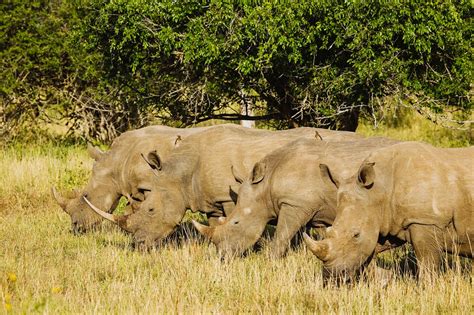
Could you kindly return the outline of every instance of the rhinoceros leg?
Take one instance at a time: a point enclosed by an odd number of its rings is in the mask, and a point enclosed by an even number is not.
[[[275,236],[270,245],[270,251],[272,256],[277,258],[281,257],[285,255],[292,239],[299,230],[306,225],[306,224],[312,217],[313,213],[306,213],[309,211],[303,211],[300,208],[288,205],[283,205],[280,210],[278,217],[278,223],[276,229]]]
[[[422,225],[414,224],[409,227],[410,238],[416,255],[418,270],[418,276],[420,280],[424,280],[428,279],[439,270],[441,259],[441,250],[443,246],[443,240],[440,236],[440,229],[432,225]]]

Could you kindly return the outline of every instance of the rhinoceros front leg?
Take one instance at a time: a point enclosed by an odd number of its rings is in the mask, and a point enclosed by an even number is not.
[[[418,276],[420,280],[424,280],[428,279],[439,270],[441,259],[441,249],[443,246],[443,241],[441,237],[439,228],[431,225],[422,225],[414,224],[409,227],[410,238],[416,255],[418,271]]]
[[[312,215],[304,211],[299,208],[288,205],[283,205],[280,210],[278,217],[278,223],[276,229],[274,238],[270,244],[270,254],[274,257],[279,258],[285,255],[290,245],[291,240],[300,229],[305,226],[307,222],[311,219]]]

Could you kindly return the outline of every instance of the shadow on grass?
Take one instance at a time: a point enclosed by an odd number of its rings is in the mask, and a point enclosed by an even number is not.
[[[209,241],[198,232],[198,231],[190,221],[182,222],[162,243],[168,244],[172,246],[180,247],[187,243],[191,242],[196,243],[205,243]]]
[[[106,224],[99,226],[101,227],[94,232],[98,233],[98,243],[103,246],[113,246],[122,250],[127,250],[143,252],[145,253],[152,250],[159,250],[165,247],[181,247],[187,243],[206,243],[207,241],[194,227],[191,222],[183,222],[167,237],[153,247],[145,249],[135,245],[130,234],[123,231],[118,227],[114,227],[113,225]],[[118,231],[129,237],[125,241],[113,239],[105,236],[101,233],[109,233],[112,231],[116,232]]]
[[[377,256],[376,261],[377,266],[387,270],[393,270],[397,278],[406,279],[417,279],[418,269],[416,256],[410,244],[406,244],[398,248]],[[457,272],[463,276],[469,276],[471,272],[472,264],[473,263],[471,259],[461,257],[448,254],[444,255],[440,269],[441,274],[451,269]]]

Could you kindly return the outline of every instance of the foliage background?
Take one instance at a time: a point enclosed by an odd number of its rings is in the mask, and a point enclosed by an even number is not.
[[[473,10],[470,1],[248,1],[215,1],[75,0],[41,1],[12,0],[1,2],[1,86],[0,123],[4,137],[28,132],[33,124],[41,125],[45,122],[66,125],[71,134],[92,140],[109,141],[123,131],[155,122],[176,125],[190,125],[214,119],[235,120],[248,117],[240,111],[240,106],[252,106],[254,118],[271,127],[284,128],[306,125],[355,130],[360,116],[374,120],[384,117],[387,106],[408,106],[430,116],[444,114],[442,121],[454,120],[455,127],[466,127],[472,110],[473,70]],[[454,119],[450,112],[459,110],[464,113]]]

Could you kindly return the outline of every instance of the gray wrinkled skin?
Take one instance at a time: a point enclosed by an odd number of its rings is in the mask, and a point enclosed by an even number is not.
[[[286,253],[291,240],[300,229],[308,225],[314,227],[325,227],[331,225],[335,216],[336,200],[336,188],[333,183],[326,182],[321,176],[320,163],[328,163],[332,167],[344,173],[353,172],[368,153],[378,148],[396,143],[396,141],[383,138],[372,138],[359,140],[338,142],[319,141],[304,139],[298,140],[272,152],[256,164],[253,170],[243,181],[239,191],[237,204],[231,215],[221,224],[212,229],[206,229],[212,241],[223,256],[241,255],[258,241],[268,222],[277,218],[278,222],[274,238],[270,244],[270,253],[275,257],[281,257]]]
[[[443,252],[451,253],[473,258],[474,226],[474,171],[474,147],[454,149],[446,149],[436,148],[424,143],[412,142],[396,145],[375,151],[364,160],[355,176],[344,179],[336,170],[329,170],[333,177],[341,178],[337,194],[337,216],[332,229],[325,240],[318,242],[310,242],[313,251],[324,263],[325,275],[335,277],[350,276],[359,271],[371,259],[378,241],[385,239],[410,243],[414,246],[421,278],[426,277],[438,268]]]
[[[76,233],[86,232],[97,225],[103,219],[87,206],[81,195],[86,195],[89,200],[102,209],[111,212],[115,209],[121,196],[126,196],[131,202],[144,200],[144,188],[149,189],[149,184],[145,180],[150,172],[149,166],[140,155],[157,149],[163,154],[163,158],[167,157],[175,146],[178,138],[183,139],[192,134],[198,133],[206,128],[181,129],[162,126],[152,126],[132,131],[126,132],[115,139],[109,151],[104,152],[92,147],[88,148],[89,154],[95,159],[90,180],[82,193],[71,199],[64,198],[58,195],[55,196],[59,204],[71,217],[72,231]]]
[[[242,172],[248,172],[256,162],[274,149],[302,137],[315,140],[315,128],[301,128],[284,131],[270,131],[224,126],[217,126],[212,129],[184,139],[172,155],[159,166],[155,165],[151,191],[147,195],[145,200],[136,212],[122,219],[121,224],[122,228],[132,233],[137,244],[147,247],[155,245],[172,232],[182,219],[187,208],[193,211],[201,211],[207,214],[211,222],[216,222],[219,217],[230,214],[235,205],[231,190],[236,184],[231,170],[232,166]],[[318,130],[323,138],[361,138],[352,133]],[[156,156],[148,155],[150,161],[159,160]]]

